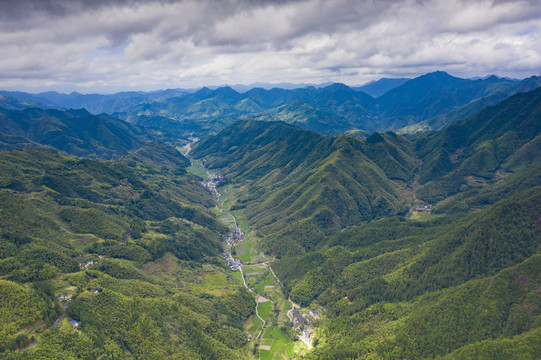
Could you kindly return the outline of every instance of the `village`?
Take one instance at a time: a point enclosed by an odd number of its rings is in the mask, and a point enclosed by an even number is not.
[[[237,242],[241,240],[244,234],[237,226],[233,231],[229,233],[224,239],[225,245],[227,249],[231,249]],[[228,265],[232,271],[237,271],[242,264],[240,259],[234,259],[229,250],[229,253],[227,250],[222,253],[224,259],[228,264]]]
[[[58,295],[58,300],[64,309],[68,309],[69,303],[74,299],[74,295],[70,293],[63,293]],[[91,268],[98,263],[99,260],[105,257],[102,255],[98,255],[98,260],[92,259],[80,262],[79,263],[79,267],[81,271],[87,270]],[[89,289],[88,291],[92,294],[97,295],[100,291],[97,289]],[[94,278],[90,277],[90,281],[95,280]]]
[[[204,181],[203,180],[203,185],[209,189],[212,193],[214,195],[217,197],[221,196],[220,195],[217,189],[218,184],[225,179],[222,175],[216,175],[212,173],[209,171],[207,171],[208,179]]]
[[[293,329],[300,331],[299,339],[304,342],[311,348],[312,343],[312,339],[311,337],[314,332],[313,321],[320,319],[321,310],[309,309],[290,309],[287,313],[288,318],[292,321],[293,325]],[[325,311],[326,307],[322,310]]]
[[[411,209],[411,211],[426,212],[431,212],[432,208],[432,205],[430,204],[426,204],[424,205],[420,205]]]
[[[239,227],[235,223],[235,227],[233,231],[229,232],[223,239],[225,244],[226,250],[222,254],[223,257],[232,271],[238,270],[242,264],[240,259],[235,260],[231,254],[231,249],[243,238],[244,234]],[[207,170],[206,172],[208,177],[208,180],[203,181],[203,185],[209,189],[217,199],[220,195],[217,189],[219,183],[225,179],[222,175],[217,175]]]

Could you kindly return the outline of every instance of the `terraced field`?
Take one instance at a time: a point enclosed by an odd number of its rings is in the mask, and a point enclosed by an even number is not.
[[[278,326],[275,326],[267,328],[262,338],[259,353],[261,360],[280,360],[292,358],[307,349],[305,344],[300,341],[293,341],[285,334],[282,331]]]

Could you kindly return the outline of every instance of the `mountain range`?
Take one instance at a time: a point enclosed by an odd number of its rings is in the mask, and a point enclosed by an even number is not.
[[[131,92],[108,95],[84,95],[76,93],[65,95],[52,92],[35,95],[17,92],[0,92],[1,99],[0,106],[15,110],[33,106],[71,108],[85,108],[93,114],[106,113],[142,127],[160,127],[179,136],[187,136],[191,133],[202,135],[216,133],[239,119],[255,119],[269,121],[284,121],[304,129],[316,131],[326,135],[335,135],[351,130],[410,133],[441,129],[456,121],[472,115],[486,106],[493,105],[517,93],[532,90],[541,85],[541,80],[537,77],[516,81],[492,76],[484,79],[472,80],[454,77],[444,72],[439,71],[411,79],[383,79],[365,86],[352,88],[342,84],[332,84],[321,88],[311,87],[290,89],[274,88],[270,89],[256,88],[240,93],[228,86],[214,89],[202,88],[196,91],[169,90],[146,93]]]

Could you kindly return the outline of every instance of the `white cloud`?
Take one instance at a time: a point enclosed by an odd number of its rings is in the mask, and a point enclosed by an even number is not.
[[[20,0],[0,2],[0,88],[41,89],[47,88],[82,89],[89,91],[104,91],[131,87],[145,89],[176,87],[192,87],[213,84],[265,81],[314,82],[339,81],[356,85],[383,76],[413,76],[436,70],[446,70],[457,76],[473,76],[494,73],[504,76],[524,77],[541,72],[541,5],[540,1],[442,0],[361,1],[347,0],[251,1],[247,0],[119,1],[93,1],[86,7],[77,2]]]

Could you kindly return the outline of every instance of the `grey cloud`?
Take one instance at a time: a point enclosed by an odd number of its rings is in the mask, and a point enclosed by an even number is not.
[[[158,87],[196,86],[210,84],[270,81],[324,82],[329,80],[357,84],[379,76],[414,75],[438,69],[452,71],[458,76],[475,72],[540,73],[541,53],[537,45],[541,36],[541,7],[532,1],[400,0],[344,0],[252,1],[248,0],[164,1],[139,0],[97,1],[61,1],[1,0],[0,5],[0,87],[20,79],[21,84],[56,84],[64,86],[111,86],[120,87],[124,84],[140,84],[141,88]]]

